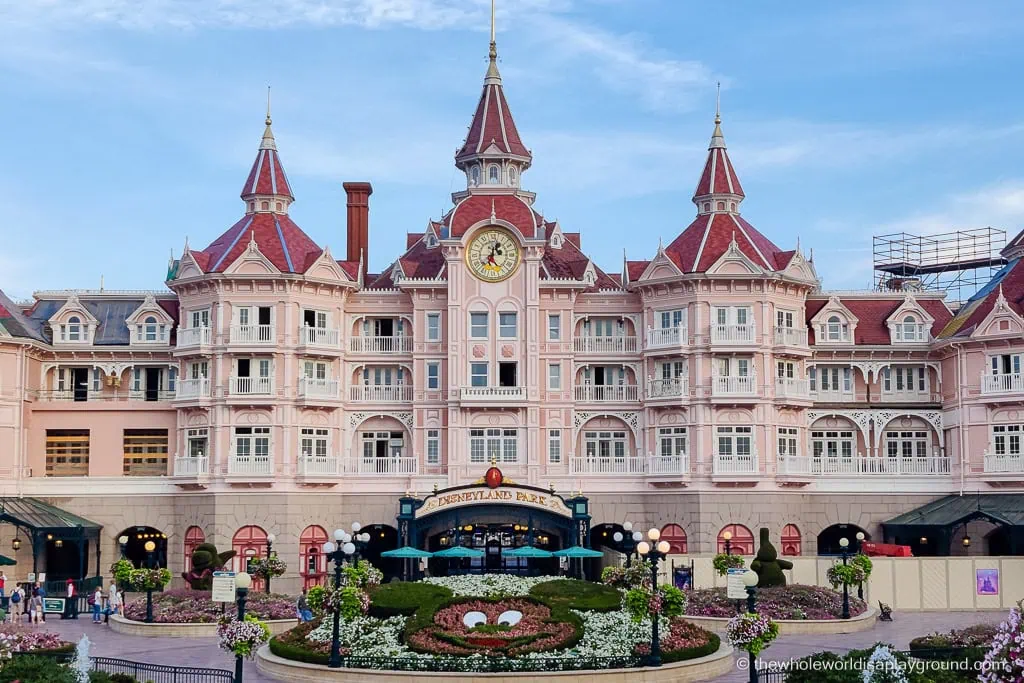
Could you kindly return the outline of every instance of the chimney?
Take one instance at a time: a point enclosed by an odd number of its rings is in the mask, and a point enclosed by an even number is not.
[[[361,256],[363,260],[362,274],[365,279],[369,260],[368,238],[369,206],[369,197],[373,191],[370,182],[347,182],[342,184],[347,196],[347,261],[358,262]]]

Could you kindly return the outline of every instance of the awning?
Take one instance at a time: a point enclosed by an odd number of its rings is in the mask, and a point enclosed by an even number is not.
[[[101,525],[34,498],[0,498],[0,522],[7,522],[29,531],[49,533],[60,538],[74,538],[83,535],[87,537],[97,537],[102,529]]]
[[[949,527],[962,524],[973,519],[986,518],[998,525],[1015,526],[1024,526],[1024,494],[983,494],[979,495],[949,495],[881,523],[884,528],[909,527]]]
[[[0,566],[11,566],[16,565],[16,561],[13,559],[3,555],[0,555]]]

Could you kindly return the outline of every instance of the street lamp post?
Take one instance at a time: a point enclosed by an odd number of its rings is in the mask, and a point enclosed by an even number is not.
[[[272,533],[267,536],[267,560],[269,561],[272,556],[272,546],[277,537]],[[266,575],[266,593],[271,594],[271,578],[268,565]]]
[[[855,536],[856,540],[856,545],[855,554],[860,554],[862,551],[862,544],[865,539],[865,535],[862,531],[858,531]],[[858,582],[858,600],[864,600],[863,587],[863,581]]]
[[[126,535],[123,535],[118,538],[119,547],[120,551],[121,559],[127,559],[127,544],[130,538]]]
[[[638,555],[651,560],[652,586],[652,593],[656,593],[658,589],[658,562],[667,556],[671,548],[667,541],[660,541],[660,531],[656,528],[652,528],[646,533],[651,543],[640,541],[637,546]],[[661,657],[659,631],[659,614],[651,614],[652,626],[652,635],[649,662],[649,666],[661,666]]]
[[[240,572],[235,578],[237,610],[237,618],[239,622],[244,621],[246,604],[248,592],[252,581],[251,576],[245,572]],[[236,655],[235,660],[235,676],[234,683],[242,683],[243,679],[243,659],[242,655]]]
[[[352,536],[342,529],[335,529],[334,534],[335,542],[327,542],[323,544],[323,552],[328,561],[334,561],[334,593],[340,592],[342,569],[346,557],[351,557],[356,552],[356,548],[352,541]],[[332,639],[328,667],[341,668],[340,641],[340,611],[337,604],[337,596],[335,596],[335,606],[333,612],[333,622]]]
[[[847,583],[843,580],[843,605],[841,619],[850,619],[849,602],[849,592]],[[848,552],[849,540],[843,536],[839,541],[842,553],[842,560],[844,566],[848,564]]]
[[[747,570],[742,577],[747,594],[747,612],[753,614],[757,614],[756,601],[756,594],[759,577],[757,573],[751,570]],[[749,679],[749,683],[758,683],[758,674],[755,659],[753,653],[748,652],[749,665],[748,663]]]
[[[623,525],[624,533],[616,531],[613,535],[613,540],[617,543],[618,549],[626,555],[626,567],[630,567],[633,554],[636,552],[637,545],[643,538],[643,534],[639,531],[634,531],[632,522],[626,521]]]
[[[153,623],[152,595],[153,589],[151,580],[147,579],[146,588],[147,597],[146,606],[146,612],[145,623]],[[147,555],[147,569],[153,569],[153,555],[156,545],[152,540],[146,542],[144,547]]]
[[[370,534],[367,532],[360,533],[362,526],[358,521],[351,524],[352,532],[350,539],[356,549],[351,559],[353,563],[357,563],[361,554],[366,548],[370,540]]]

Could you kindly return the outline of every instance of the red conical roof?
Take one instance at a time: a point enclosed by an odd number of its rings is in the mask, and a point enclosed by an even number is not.
[[[271,119],[268,113],[264,134],[255,160],[240,195],[245,201],[258,195],[275,196],[281,196],[294,199],[284,168],[277,151],[276,144],[271,127]]]
[[[457,165],[487,152],[493,143],[500,154],[507,155],[524,159],[528,162],[532,159],[532,155],[522,142],[503,91],[501,76],[497,68],[497,57],[496,44],[491,42],[490,61],[482,92],[465,140],[455,157]],[[492,152],[491,157],[497,156]]]
[[[745,196],[741,184],[729,158],[720,125],[720,117],[716,114],[714,131],[709,146],[709,153],[701,176],[693,196],[694,201],[719,195],[730,195],[741,199]]]

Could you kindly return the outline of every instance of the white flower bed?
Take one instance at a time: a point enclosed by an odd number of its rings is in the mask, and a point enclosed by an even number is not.
[[[506,574],[490,574],[488,575],[465,575],[445,577],[426,577],[423,582],[445,587],[452,591],[455,597],[468,597],[501,598],[527,595],[532,587],[538,584],[554,580],[556,577],[545,576],[533,577],[525,577]]]
[[[413,653],[399,640],[406,621],[406,617],[396,616],[384,620],[368,617],[360,617],[347,621],[343,619],[340,623],[340,642],[342,647],[351,649],[355,655],[371,657],[400,657],[409,656]],[[330,642],[332,638],[333,621],[326,618],[321,625],[307,635],[307,640],[314,642]]]

